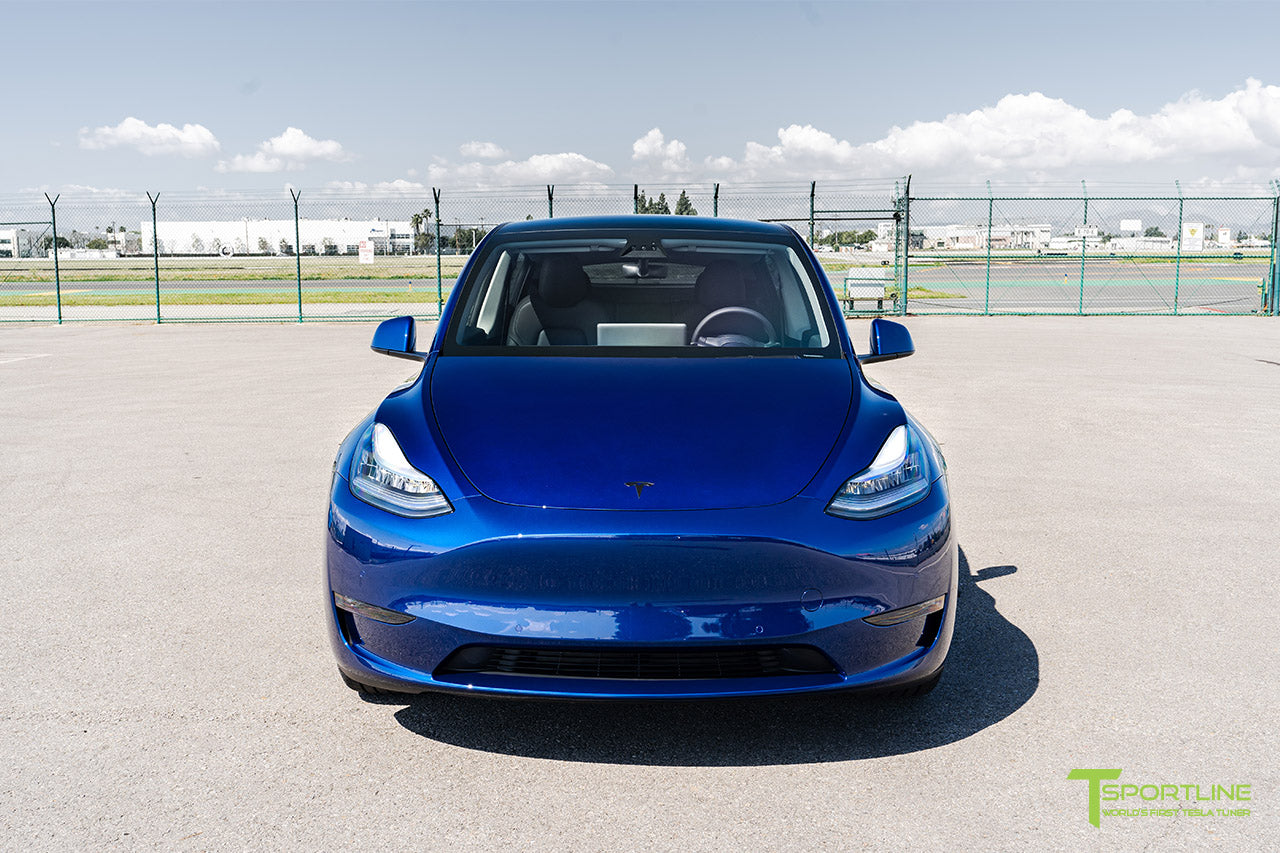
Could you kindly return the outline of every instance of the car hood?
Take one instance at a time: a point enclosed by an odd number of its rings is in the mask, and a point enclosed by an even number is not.
[[[603,510],[675,510],[747,507],[781,502],[800,492],[824,463],[850,414],[853,381],[847,360],[835,358],[652,358],[462,356],[438,358],[431,375],[428,406],[456,463],[479,491],[495,501],[526,506]]]

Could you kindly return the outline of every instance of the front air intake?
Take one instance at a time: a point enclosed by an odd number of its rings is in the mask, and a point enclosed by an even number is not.
[[[817,649],[803,646],[716,646],[699,648],[523,647],[467,646],[454,652],[436,670],[436,674],[476,673],[585,679],[640,680],[701,680],[837,673],[835,665]]]

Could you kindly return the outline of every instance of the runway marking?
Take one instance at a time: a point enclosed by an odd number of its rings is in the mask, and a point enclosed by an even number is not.
[[[33,354],[6,356],[0,353],[0,365],[12,363],[49,356],[50,354]]]

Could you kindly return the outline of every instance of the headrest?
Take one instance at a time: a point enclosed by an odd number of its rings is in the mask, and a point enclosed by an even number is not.
[[[541,262],[538,286],[538,294],[543,302],[554,308],[568,308],[580,302],[588,295],[590,288],[589,280],[582,266],[569,257],[553,255]]]
[[[729,306],[746,304],[747,296],[746,286],[742,270],[737,263],[727,260],[716,260],[707,265],[696,281],[695,294],[698,302],[704,306],[712,309]]]

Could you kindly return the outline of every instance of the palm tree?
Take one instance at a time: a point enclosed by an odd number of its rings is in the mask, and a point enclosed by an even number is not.
[[[422,214],[416,213],[411,216],[410,220],[414,235],[413,244],[414,250],[416,251],[419,240],[420,231],[423,220]]]

